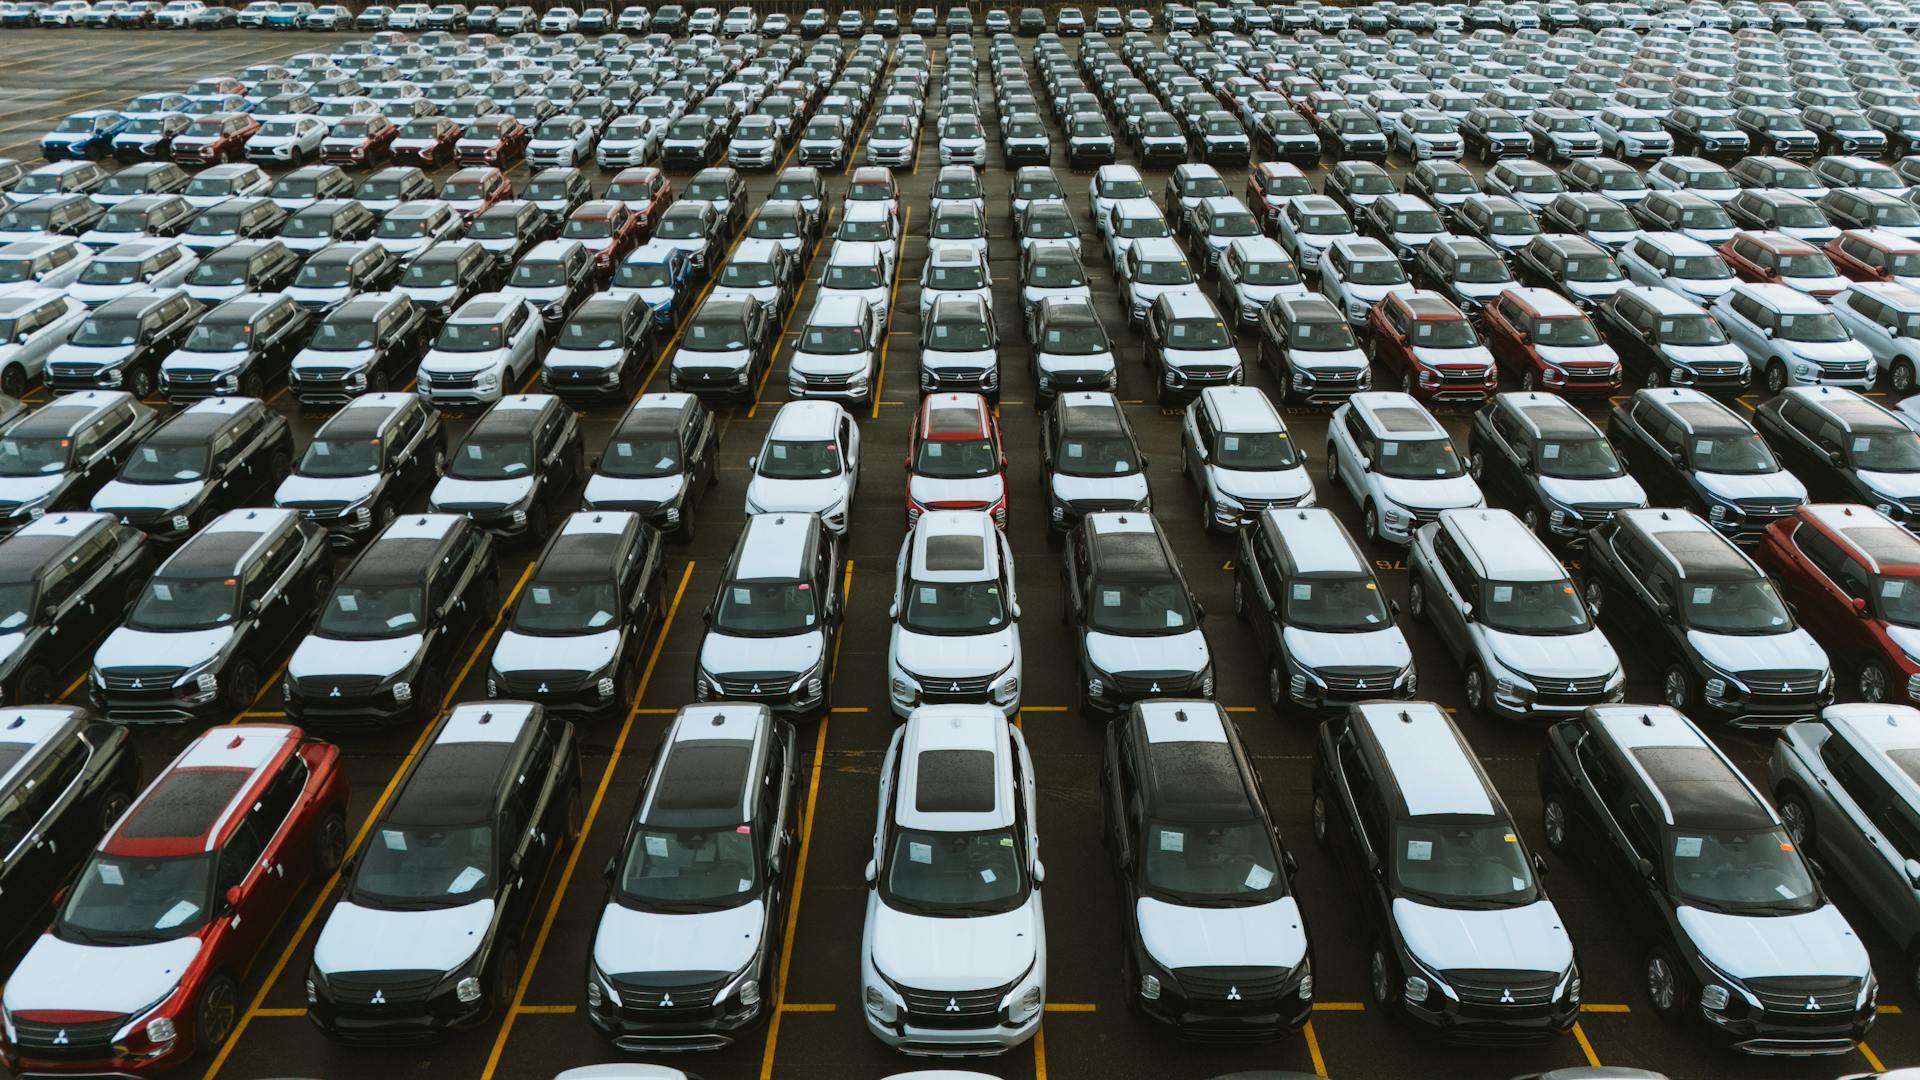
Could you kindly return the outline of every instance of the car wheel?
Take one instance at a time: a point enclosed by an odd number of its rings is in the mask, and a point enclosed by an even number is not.
[[[322,874],[330,874],[339,869],[344,862],[349,839],[344,816],[340,811],[334,811],[325,818],[315,834],[315,849],[316,869]]]
[[[1416,620],[1422,620],[1426,617],[1423,583],[1416,579],[1409,584],[1408,611],[1410,616]]]
[[[217,1052],[223,1046],[234,1028],[239,1009],[237,984],[229,975],[217,974],[210,978],[200,992],[195,1009],[195,1046]]]
[[[1887,701],[1890,678],[1884,663],[1876,659],[1870,659],[1863,662],[1857,674],[1857,691],[1861,701],[1877,703]]]
[[[260,693],[260,682],[257,669],[251,661],[240,660],[225,678],[227,690],[227,704],[236,715],[251,708]]]
[[[1810,852],[1815,840],[1815,828],[1813,814],[1805,799],[1798,790],[1790,786],[1783,786],[1777,794],[1778,810],[1782,825],[1792,841],[1804,853]]]
[[[1382,543],[1383,539],[1379,529],[1378,512],[1370,501],[1364,509],[1363,516],[1364,534],[1367,540],[1374,543]]]
[[[13,364],[7,366],[0,374],[0,393],[17,399],[22,396],[26,386],[27,378],[25,370],[21,365]]]
[[[128,371],[126,377],[126,383],[128,391],[136,400],[144,401],[151,397],[153,390],[153,375],[145,366]]]
[[[1247,608],[1244,583],[1236,573],[1232,591],[1232,609],[1236,617],[1246,618]]]
[[[1897,395],[1905,396],[1913,391],[1915,383],[1915,370],[1912,362],[1903,359],[1895,362],[1889,371],[1889,386]]]
[[[1662,386],[1664,382],[1663,372],[1658,364],[1651,364],[1643,381],[1645,387],[1650,389]]]
[[[1691,677],[1680,664],[1671,664],[1665,671],[1662,682],[1662,702],[1676,709],[1684,710],[1694,696]]]
[[[1484,668],[1475,662],[1467,670],[1465,680],[1465,694],[1469,708],[1477,713],[1485,712],[1488,704],[1487,677]]]
[[[15,693],[15,703],[19,705],[35,705],[51,703],[54,699],[53,680],[52,672],[44,666],[35,665],[25,670],[17,685]]]
[[[1369,987],[1374,1005],[1378,1008],[1386,1008],[1392,1004],[1393,979],[1392,964],[1387,955],[1383,943],[1376,938],[1369,950]]]
[[[1330,826],[1328,816],[1329,812],[1325,795],[1319,787],[1315,786],[1312,792],[1310,810],[1311,835],[1315,844],[1323,848],[1330,846]]]
[[[1522,374],[1521,383],[1521,389],[1525,392],[1531,392],[1535,390],[1537,381],[1535,372],[1530,368]]]
[[[1288,683],[1277,664],[1269,663],[1267,677],[1267,691],[1270,703],[1278,711],[1287,701]]]
[[[1602,611],[1604,600],[1604,586],[1598,578],[1587,578],[1583,584],[1583,596],[1591,614],[1597,618]]]
[[[1780,394],[1788,384],[1788,374],[1784,365],[1777,357],[1768,361],[1765,372],[1765,384],[1770,394]]]
[[[126,791],[115,791],[108,794],[102,801],[99,814],[99,828],[103,833],[115,824],[131,805],[134,797],[133,793]]]
[[[1484,457],[1482,452],[1476,449],[1470,454],[1469,465],[1470,476],[1478,483],[1484,480]]]
[[[1343,486],[1342,480],[1335,455],[1334,443],[1328,442],[1324,456],[1327,479],[1330,485],[1334,487]]]
[[[264,378],[259,372],[250,372],[242,378],[239,386],[240,396],[258,399],[264,397]]]
[[[512,1006],[519,985],[519,950],[516,942],[508,941],[497,959],[491,986],[491,1007],[497,1015],[502,1015]]]
[[[1411,369],[1402,373],[1400,383],[1400,391],[1410,396],[1415,393],[1416,385],[1416,381]]]
[[[1543,802],[1542,817],[1543,832],[1548,848],[1557,852],[1564,849],[1567,837],[1568,817],[1566,809],[1558,794],[1549,794]]]
[[[1541,538],[1546,540],[1546,535],[1542,527],[1538,510],[1534,506],[1529,506],[1523,510],[1521,517],[1523,523],[1528,531]]]
[[[1686,1015],[1688,998],[1682,975],[1670,954],[1661,949],[1655,949],[1646,956],[1643,972],[1643,985],[1654,1012],[1669,1023],[1677,1023]]]

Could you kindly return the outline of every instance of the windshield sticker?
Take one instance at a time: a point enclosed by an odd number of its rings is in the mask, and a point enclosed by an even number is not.
[[[1512,601],[1513,591],[1513,586],[1495,586],[1493,589],[1493,603],[1508,603]]]
[[[110,886],[120,886],[124,884],[124,880],[120,866],[102,863],[97,866],[101,883]]]
[[[197,904],[182,899],[168,909],[154,924],[154,929],[159,930],[169,929],[180,925],[200,910]]]
[[[404,832],[393,830],[382,830],[382,839],[387,851],[406,852],[408,848],[407,838]]]
[[[1691,603],[1696,606],[1709,604],[1712,600],[1714,589],[1710,586],[1696,587],[1691,590]]]
[[[1250,868],[1245,880],[1245,887],[1250,890],[1262,890],[1268,887],[1274,879],[1275,875],[1273,871],[1256,864]]]
[[[391,629],[398,629],[413,624],[417,621],[415,615],[410,612],[402,612],[389,617],[386,621],[386,625]]]
[[[1160,850],[1173,853],[1183,853],[1185,834],[1176,830],[1159,830],[1159,844]]]
[[[646,836],[645,845],[647,855],[654,858],[666,858],[668,854],[668,844],[666,838],[661,836]]]
[[[457,875],[449,885],[447,891],[451,894],[463,894],[474,888],[485,876],[485,872],[479,868],[468,866]]]
[[[1313,588],[1310,583],[1296,582],[1291,585],[1291,598],[1295,600],[1311,600]]]
[[[932,861],[932,845],[928,843],[909,841],[909,857],[911,862],[930,865]]]
[[[1696,858],[1700,856],[1704,839],[1697,836],[1682,836],[1675,839],[1675,856],[1681,858]]]
[[[982,868],[979,872],[981,878],[984,883],[991,884],[998,880],[994,870],[990,868]]]
[[[1411,861],[1425,862],[1431,860],[1432,856],[1433,842],[1424,840],[1408,840],[1407,845],[1407,858]]]
[[[346,613],[356,613],[358,610],[358,599],[354,596],[345,594],[341,594],[336,597],[340,610]]]

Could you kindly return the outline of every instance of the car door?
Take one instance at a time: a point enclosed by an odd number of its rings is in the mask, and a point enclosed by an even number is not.
[[[86,746],[75,737],[48,751],[29,776],[0,802],[0,914],[8,920],[0,925],[0,940],[12,939],[31,928],[38,929],[39,917],[56,890],[66,883],[76,865],[87,855],[98,836],[97,822],[89,820],[78,829],[78,814],[68,814],[64,822],[58,813],[72,804],[86,760]]]
[[[1469,624],[1474,615],[1473,608],[1479,599],[1478,583],[1464,557],[1447,531],[1439,530],[1431,535],[1431,560],[1412,561],[1416,571],[1424,579],[1428,594],[1425,600],[1426,613],[1456,659],[1463,659],[1470,646]]]

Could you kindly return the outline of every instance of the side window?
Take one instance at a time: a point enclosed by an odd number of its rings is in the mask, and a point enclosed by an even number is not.
[[[1384,822],[1376,809],[1377,799],[1376,788],[1358,752],[1350,730],[1342,735],[1338,745],[1338,757],[1355,805],[1360,828],[1376,854],[1385,854]]]
[[[1260,527],[1256,532],[1255,546],[1257,557],[1255,564],[1262,582],[1270,597],[1276,605],[1283,605],[1285,599],[1283,593],[1284,585],[1279,572],[1280,561],[1264,528]]]
[[[1885,785],[1852,747],[1837,735],[1830,735],[1820,747],[1820,758],[1844,789],[1863,809],[1872,814],[1886,797]]]
[[[5,801],[0,801],[0,857],[4,857],[50,812],[81,773],[88,758],[88,746],[78,738],[67,738],[63,745],[53,748]]]
[[[1796,527],[1793,536],[1795,544],[1804,556],[1822,573],[1837,584],[1839,580],[1839,569],[1843,558],[1837,546],[1830,539],[1813,527],[1803,523]]]
[[[1866,599],[1871,597],[1871,579],[1862,566],[1851,557],[1842,557],[1837,566],[1837,575],[1833,578],[1840,589],[1853,599]]]
[[[221,850],[218,863],[215,902],[220,904],[227,890],[245,881],[249,872],[262,855],[264,848],[264,839],[259,835],[253,815],[249,815],[241,820]]]
[[[268,784],[248,815],[249,820],[255,824],[258,835],[264,842],[276,834],[290,815],[306,784],[308,772],[305,760],[296,753],[292,755]]]

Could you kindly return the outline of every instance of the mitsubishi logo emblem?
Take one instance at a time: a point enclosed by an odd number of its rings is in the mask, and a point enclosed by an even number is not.
[[[1230,986],[1229,990],[1226,996],[1226,1000],[1235,1001],[1242,1000],[1242,996],[1236,986]]]
[[[1805,1010],[1811,1012],[1819,1010],[1819,1006],[1815,997],[1810,994],[1807,999]]]
[[[130,689],[143,689],[143,681],[139,679],[135,679],[132,683]]]
[[[1159,683],[1155,682],[1150,687],[1150,692],[1159,693],[1160,691]]]
[[[950,688],[951,692],[959,692],[961,688],[958,682],[952,683]]]
[[[541,694],[549,693],[547,684],[543,682],[536,688],[536,693]]]
[[[1514,1004],[1514,999],[1510,987],[1503,987],[1500,999],[1500,1003],[1505,1004]]]
[[[376,989],[369,999],[369,1004],[383,1005],[387,1003],[385,998],[383,989]]]
[[[1366,679],[1362,678],[1357,680],[1356,685],[1356,689],[1360,689],[1362,690],[1367,689],[1367,684]]]
[[[1791,692],[1791,686],[1789,682],[1783,681],[1780,692],[1787,693]]]
[[[340,688],[336,685],[331,689],[329,697],[338,699],[341,695]]]
[[[59,1029],[52,1041],[52,1045],[69,1045],[69,1038],[66,1029]]]
[[[945,1011],[949,1013],[956,1013],[961,1011],[957,1002],[957,998],[950,997],[949,1001],[945,1007]]]
[[[659,1007],[665,1008],[669,1008],[673,1007],[673,1000],[670,993],[663,993]]]
[[[759,685],[756,683],[751,685],[749,693],[756,694],[761,693]]]
[[[120,524],[125,525],[129,525],[130,523],[129,517],[123,514],[120,518]]]

